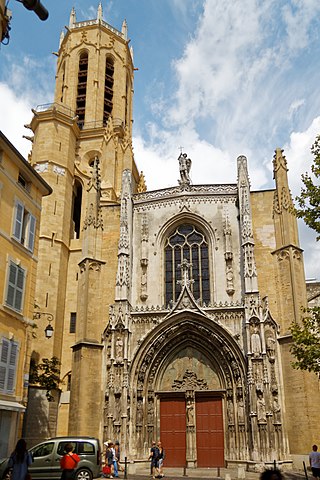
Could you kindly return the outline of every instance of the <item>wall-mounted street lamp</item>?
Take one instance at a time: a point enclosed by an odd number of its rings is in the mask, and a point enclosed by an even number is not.
[[[34,312],[33,317],[34,320],[40,319],[42,317],[46,317],[48,321],[48,324],[44,330],[46,338],[50,338],[53,336],[53,332],[54,330],[51,324],[51,323],[53,320],[54,319],[53,314],[46,312]]]

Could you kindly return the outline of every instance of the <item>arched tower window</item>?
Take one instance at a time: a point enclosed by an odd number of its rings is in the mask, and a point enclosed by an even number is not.
[[[72,223],[73,229],[72,238],[79,239],[80,237],[80,227],[81,217],[82,195],[82,186],[79,180],[76,179],[74,184],[73,193],[73,204],[72,219]]]
[[[197,228],[190,224],[182,224],[176,228],[174,232],[167,238],[165,245],[165,284],[166,306],[171,300],[176,302],[181,291],[181,285],[176,281],[181,280],[181,270],[180,266],[183,259],[185,259],[191,264],[189,274],[189,278],[194,281],[190,286],[195,299],[206,304],[210,302],[209,264],[208,251],[208,243],[203,233]]]
[[[113,103],[113,96],[114,74],[114,63],[111,57],[106,58],[105,80],[104,103],[103,125],[106,125],[109,117],[112,113]]]
[[[87,86],[88,66],[88,52],[83,52],[80,57],[79,61],[78,80],[77,94],[76,105],[76,113],[79,117],[78,122],[79,128],[83,128],[85,117],[86,95]]]

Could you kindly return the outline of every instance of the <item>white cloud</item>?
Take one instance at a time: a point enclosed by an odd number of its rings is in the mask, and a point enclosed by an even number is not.
[[[25,130],[24,125],[30,122],[31,118],[31,108],[32,106],[26,98],[17,96],[6,84],[0,83],[0,99],[1,109],[5,114],[0,115],[0,130],[6,135],[9,140],[19,151],[23,155],[27,158],[28,153],[30,150],[30,142],[22,138],[25,135],[30,135],[30,130]]]

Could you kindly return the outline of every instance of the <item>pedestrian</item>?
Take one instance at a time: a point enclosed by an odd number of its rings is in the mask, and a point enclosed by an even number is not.
[[[115,445],[113,442],[111,446],[112,455],[113,455],[112,459],[113,467],[114,477],[117,478],[118,478],[118,460],[116,456]]]
[[[312,472],[313,477],[316,479],[320,477],[320,452],[318,452],[318,447],[317,445],[313,445],[312,447],[312,451],[309,455],[309,461]]]
[[[12,472],[11,477],[12,480],[26,480],[27,476],[29,476],[28,472],[28,468],[33,461],[31,454],[28,452],[26,442],[24,439],[19,439],[16,445],[15,449],[12,453],[9,459],[9,468],[12,468]]]
[[[283,480],[283,476],[279,469],[265,469],[267,470],[263,471],[260,477],[260,480]]]
[[[151,459],[151,473],[154,480],[159,474],[158,464],[159,450],[157,446],[155,441],[152,441],[152,445],[150,451],[149,459]]]
[[[120,445],[118,439],[115,443],[115,448],[114,446],[115,451],[115,455],[117,463],[118,473],[120,469],[121,473],[122,471],[123,473],[124,469],[120,464]]]
[[[159,441],[158,444],[159,455],[158,458],[158,465],[159,473],[158,477],[160,478],[164,477],[163,470],[163,464],[165,457],[165,450],[163,449],[161,441]]]
[[[65,453],[60,460],[60,466],[62,470],[61,480],[71,480],[75,478],[75,476],[76,468],[80,460],[80,457],[75,453],[73,453],[73,447],[72,443],[67,443],[64,448]]]
[[[113,460],[114,456],[114,452],[112,448],[113,444],[111,441],[107,441],[109,442],[106,442],[107,450],[106,448],[105,462],[109,476],[109,478],[113,478],[114,467]]]

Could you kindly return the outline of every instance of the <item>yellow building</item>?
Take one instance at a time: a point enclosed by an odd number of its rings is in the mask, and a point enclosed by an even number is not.
[[[38,248],[38,242],[42,197],[51,193],[51,188],[35,171],[4,135],[0,131],[0,458],[11,452],[21,431],[23,415],[27,399],[27,393],[30,356],[30,335],[34,326],[33,317]]]

